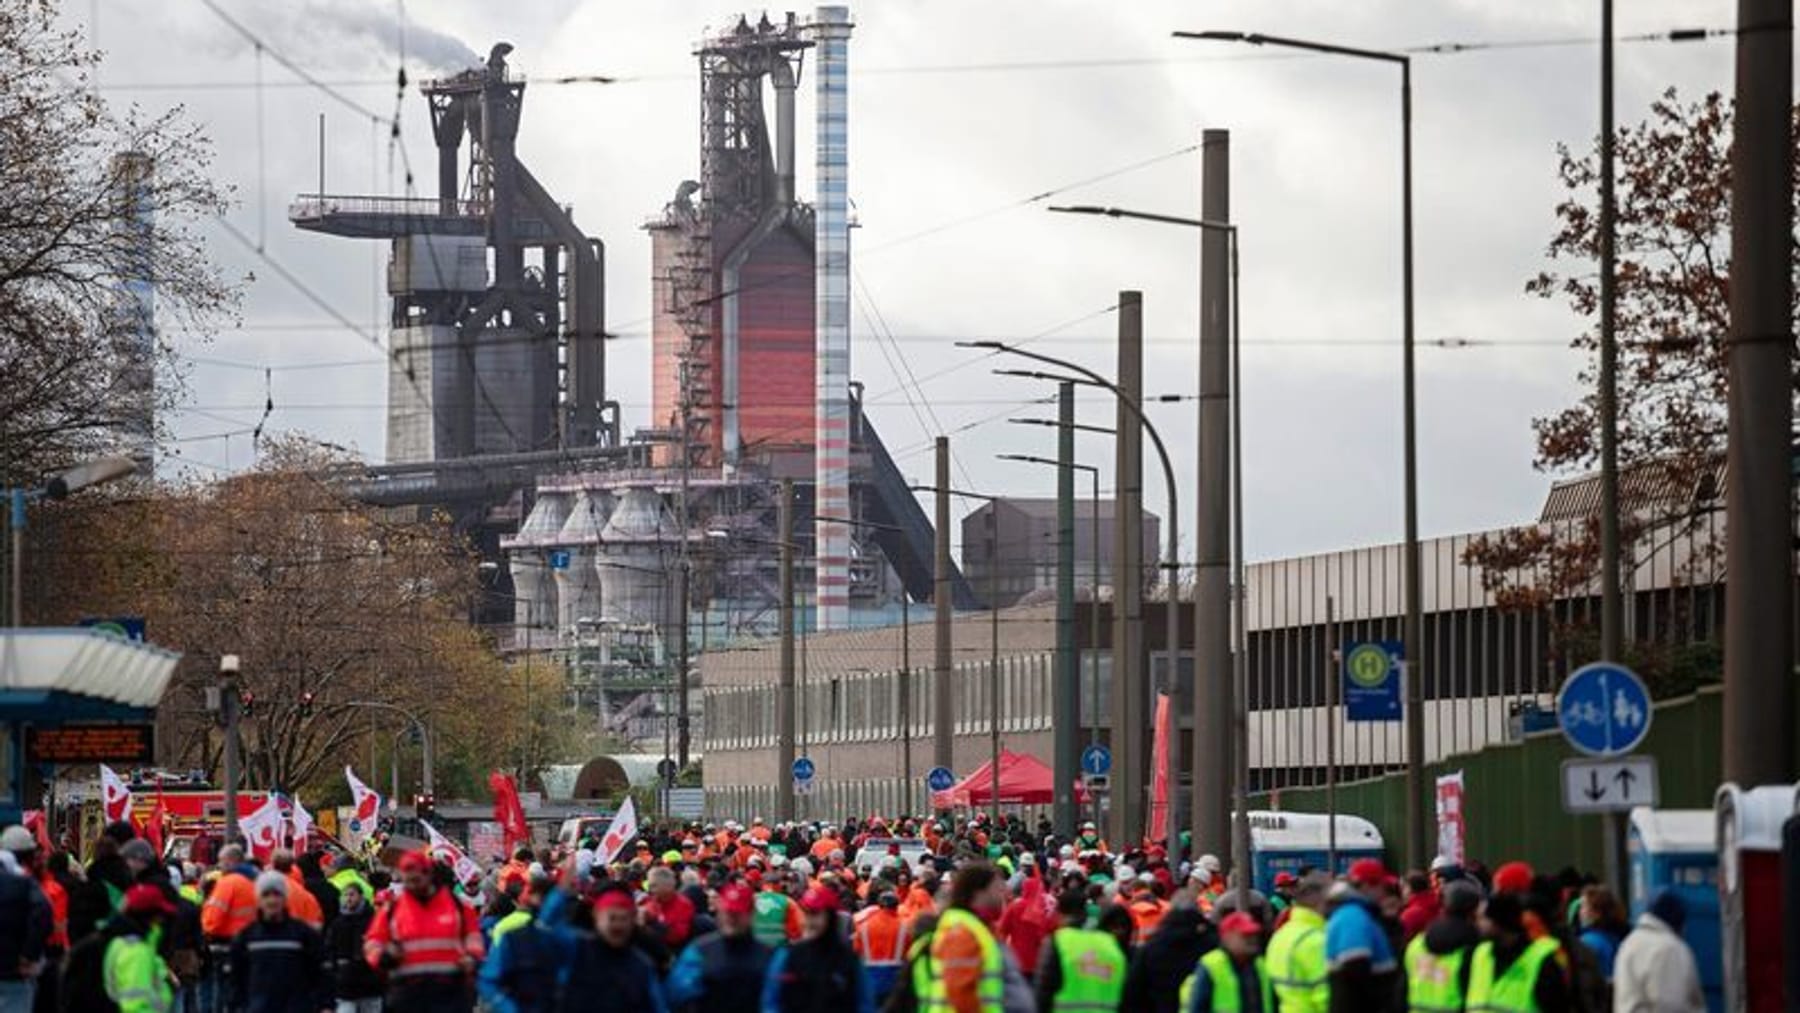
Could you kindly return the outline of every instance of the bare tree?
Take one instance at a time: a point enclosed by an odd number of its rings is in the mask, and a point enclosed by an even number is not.
[[[0,224],[0,480],[34,478],[74,456],[112,442],[120,426],[118,388],[129,372],[116,331],[130,324],[123,310],[122,278],[140,278],[155,286],[158,311],[166,321],[203,330],[235,310],[235,292],[209,260],[197,224],[224,211],[229,194],[208,175],[210,147],[205,134],[178,109],[146,119],[134,109],[118,117],[88,84],[98,56],[85,50],[74,33],[57,27],[53,0],[0,0]],[[130,151],[141,155],[153,169],[147,177],[124,178],[130,167],[112,156]],[[159,341],[158,356],[167,362],[170,349]],[[165,400],[177,391],[171,383],[160,391]]]

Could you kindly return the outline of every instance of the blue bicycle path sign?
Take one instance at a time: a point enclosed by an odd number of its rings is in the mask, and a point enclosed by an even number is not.
[[[1653,712],[1651,697],[1642,679],[1628,667],[1610,662],[1595,662],[1579,668],[1566,679],[1557,697],[1558,721],[1566,739],[1575,749],[1592,756],[1617,756],[1630,752],[1642,743],[1650,728]]]

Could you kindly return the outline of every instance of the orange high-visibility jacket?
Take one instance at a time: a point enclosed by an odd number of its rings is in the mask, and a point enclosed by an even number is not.
[[[437,889],[429,899],[422,901],[404,892],[372,920],[365,936],[364,957],[371,966],[380,969],[381,955],[390,941],[397,942],[403,951],[400,964],[388,972],[391,980],[415,976],[462,974],[461,958],[466,957],[477,963],[483,958],[485,950],[476,913],[446,889]]]

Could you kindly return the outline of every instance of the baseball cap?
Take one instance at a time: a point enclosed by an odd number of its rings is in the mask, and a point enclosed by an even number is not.
[[[754,895],[751,889],[742,884],[727,884],[717,893],[720,912],[744,915],[751,914],[754,909]]]
[[[1276,874],[1273,884],[1277,887],[1292,886],[1297,883],[1297,877],[1291,872],[1284,871]]]
[[[22,825],[13,825],[0,832],[0,850],[17,854],[28,853],[36,851],[38,846],[35,836]]]
[[[398,865],[399,871],[403,873],[410,873],[415,872],[430,873],[432,861],[429,855],[421,849],[407,852],[401,856]]]
[[[814,886],[806,891],[799,902],[801,909],[810,913],[836,912],[838,908],[839,902],[837,892],[822,886]]]
[[[1254,935],[1261,933],[1261,927],[1256,918],[1245,912],[1239,911],[1232,913],[1224,918],[1219,925],[1219,931],[1222,935],[1227,934]]]
[[[1350,867],[1347,878],[1351,882],[1359,885],[1372,886],[1381,885],[1391,881],[1393,877],[1379,859],[1366,858],[1355,861]]]
[[[1520,860],[1501,865],[1495,872],[1493,878],[1493,892],[1497,894],[1504,893],[1523,893],[1530,890],[1534,872],[1530,865]]]
[[[171,915],[175,913],[176,909],[155,886],[148,884],[138,884],[129,888],[124,895],[123,910],[128,914],[156,914]]]

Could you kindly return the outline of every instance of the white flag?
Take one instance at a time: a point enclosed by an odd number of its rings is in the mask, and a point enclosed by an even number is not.
[[[638,834],[637,821],[633,799],[627,797],[624,804],[612,820],[608,830],[597,846],[594,862],[594,866],[604,866],[612,861]]]
[[[352,794],[352,814],[345,827],[349,843],[354,847],[375,832],[379,819],[382,797],[358,779],[348,764],[345,769],[345,776]]]
[[[292,831],[292,847],[297,852],[306,851],[314,822],[313,818],[296,797],[291,797],[292,810],[290,820]]]
[[[251,813],[239,819],[239,828],[256,858],[266,861],[273,851],[280,846],[282,834],[287,823],[275,794],[270,794],[261,806]]]
[[[458,883],[467,883],[472,879],[479,879],[482,874],[479,865],[459,847],[422,819],[419,823],[427,833],[430,851],[441,854],[450,859]]]
[[[99,766],[105,816],[108,822],[115,822],[127,819],[131,804],[132,795],[126,783],[109,767],[103,764]]]

